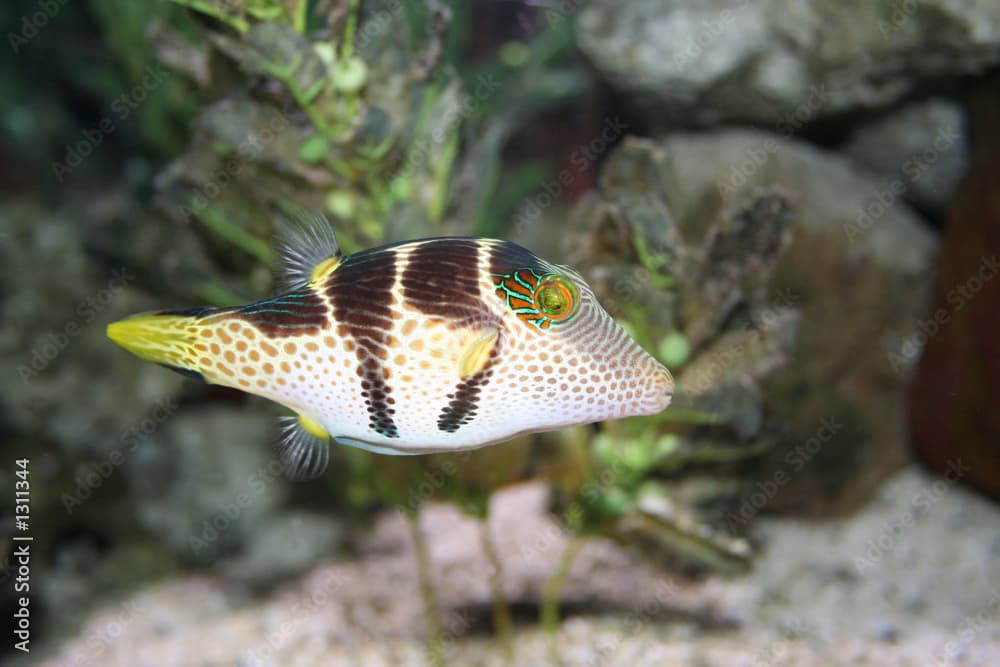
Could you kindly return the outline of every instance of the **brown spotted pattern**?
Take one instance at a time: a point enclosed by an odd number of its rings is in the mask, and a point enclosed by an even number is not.
[[[198,309],[171,314],[171,341],[160,355],[169,365],[201,374],[207,381],[231,386],[275,400],[318,423],[331,434],[385,451],[428,452],[474,448],[508,439],[518,434],[659,411],[668,403],[672,383],[666,369],[642,350],[605,312],[583,280],[573,271],[545,263],[527,250],[509,242],[478,239],[426,239],[372,250],[345,257],[332,272],[301,290],[236,309]],[[579,309],[558,326],[543,330],[520,319],[497,293],[494,276],[517,271],[558,274],[572,281],[579,294]],[[480,368],[478,360],[468,371],[469,351],[494,333],[497,341]]]

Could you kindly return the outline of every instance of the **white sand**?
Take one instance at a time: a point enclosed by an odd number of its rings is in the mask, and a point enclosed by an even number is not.
[[[1000,507],[913,469],[899,473],[864,511],[849,519],[819,523],[762,518],[755,528],[765,547],[751,576],[692,583],[660,574],[609,543],[589,542],[572,568],[564,599],[587,605],[588,613],[567,618],[557,641],[563,665],[691,666],[955,665],[1000,666]],[[248,600],[214,577],[188,577],[139,590],[129,600],[91,615],[79,636],[52,652],[42,665],[166,666],[229,665],[424,665],[422,615],[415,582],[415,565],[405,525],[399,514],[388,514],[375,527],[362,561],[324,565],[262,600]],[[438,594],[448,610],[448,665],[499,665],[503,663],[489,634],[471,630],[488,608],[488,568],[479,548],[478,525],[450,507],[435,505],[425,511],[422,524],[432,545]],[[545,490],[536,485],[524,485],[496,495],[491,526],[504,561],[506,585],[511,601],[535,602],[567,539],[544,511]],[[516,636],[516,665],[548,664],[546,636],[534,623],[521,623]]]

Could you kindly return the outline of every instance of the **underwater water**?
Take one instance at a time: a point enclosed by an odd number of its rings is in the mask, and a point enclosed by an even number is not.
[[[1000,214],[1000,5],[985,0],[846,3],[488,0],[259,0],[65,3],[17,0],[4,6],[0,281],[0,611],[11,623],[0,656],[2,665],[582,665],[996,665],[1000,652]]]

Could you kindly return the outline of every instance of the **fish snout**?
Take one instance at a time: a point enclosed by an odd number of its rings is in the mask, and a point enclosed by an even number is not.
[[[194,374],[200,376],[197,353],[194,346],[197,342],[192,317],[162,311],[136,315],[108,324],[106,330],[107,337],[120,346],[142,359],[163,365],[188,375]]]
[[[646,386],[646,397],[644,414],[651,415],[661,412],[670,405],[675,387],[674,379],[669,370],[655,359],[650,360],[655,365],[651,371],[650,378]]]

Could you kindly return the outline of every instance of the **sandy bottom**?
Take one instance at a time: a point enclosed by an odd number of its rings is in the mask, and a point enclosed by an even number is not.
[[[561,665],[696,666],[939,665],[1000,666],[1000,508],[957,487],[911,468],[888,481],[879,498],[851,519],[821,523],[768,519],[757,521],[756,533],[764,547],[752,575],[695,582],[665,576],[609,543],[594,540],[583,547],[571,571],[564,597],[568,612],[555,641]],[[194,576],[154,585],[92,615],[78,636],[47,652],[46,667],[90,665],[125,666],[276,665],[427,665],[423,639],[425,630],[409,533],[401,515],[389,513],[377,523],[360,560],[327,564],[257,600],[218,576]],[[449,506],[435,505],[424,510],[422,524],[432,549],[436,587],[446,613],[448,665],[504,665],[489,631],[488,565],[480,547],[480,526]],[[545,489],[526,484],[495,495],[490,526],[503,560],[506,591],[516,610],[534,614],[540,593],[568,539],[544,511]],[[555,664],[549,639],[528,616],[518,618],[515,665]]]

